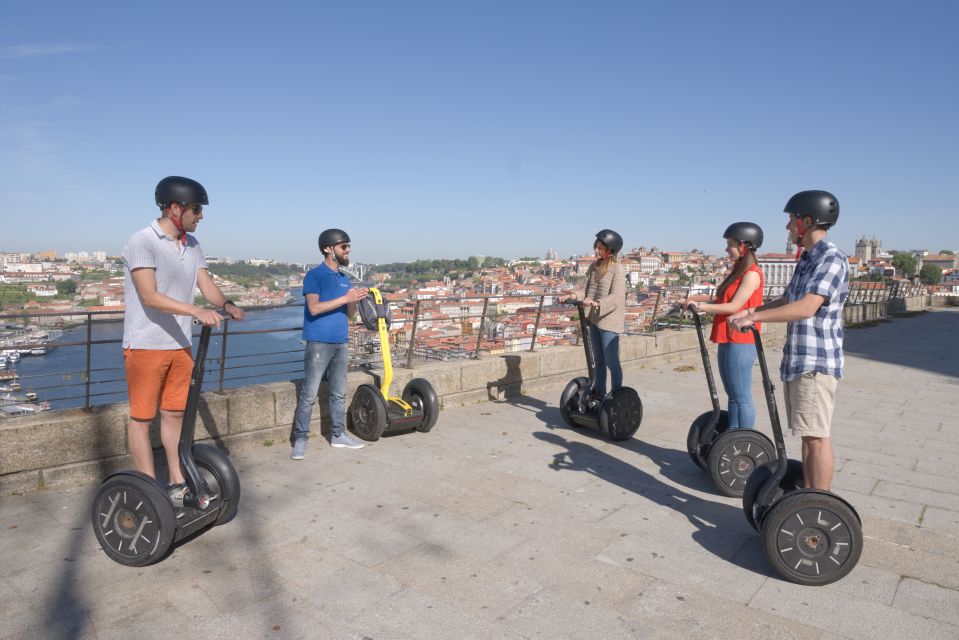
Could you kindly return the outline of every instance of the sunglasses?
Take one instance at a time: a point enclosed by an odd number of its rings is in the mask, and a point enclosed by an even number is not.
[[[348,243],[341,243],[336,245],[334,245],[343,249],[350,249],[352,244]]]
[[[202,214],[203,209],[203,205],[197,204],[193,204],[184,207],[184,211],[193,211],[197,215]]]

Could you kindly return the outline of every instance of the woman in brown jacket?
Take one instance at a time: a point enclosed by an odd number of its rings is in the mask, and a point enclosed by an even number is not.
[[[558,301],[582,300],[583,310],[588,314],[589,334],[595,359],[595,378],[593,392],[595,399],[606,396],[606,367],[611,371],[611,392],[621,388],[623,376],[619,352],[619,337],[624,329],[626,297],[625,269],[616,256],[623,246],[623,238],[617,233],[609,229],[604,229],[597,233],[594,248],[597,260],[588,268],[585,288],[559,296]]]

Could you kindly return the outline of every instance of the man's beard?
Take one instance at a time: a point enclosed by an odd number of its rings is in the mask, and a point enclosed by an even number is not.
[[[339,265],[344,267],[349,266],[349,260],[348,256],[344,255],[338,255],[334,253],[334,257],[336,261]]]

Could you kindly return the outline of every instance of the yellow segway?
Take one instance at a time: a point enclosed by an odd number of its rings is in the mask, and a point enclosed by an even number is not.
[[[388,304],[383,302],[381,292],[376,288],[370,288],[368,296],[358,302],[358,309],[363,322],[367,329],[378,332],[384,372],[379,388],[372,384],[362,384],[356,390],[347,415],[347,426],[354,434],[367,441],[377,441],[385,432],[413,431],[429,432],[436,423],[440,409],[439,399],[431,383],[424,378],[416,378],[409,381],[404,388],[401,397],[390,396],[389,392],[393,377],[393,373],[388,331],[391,321],[391,312]]]

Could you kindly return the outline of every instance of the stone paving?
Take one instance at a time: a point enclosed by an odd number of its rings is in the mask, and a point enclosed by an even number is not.
[[[0,498],[0,638],[498,638],[959,638],[959,319],[959,311],[938,311],[847,331],[847,376],[840,386],[835,428],[837,467],[834,489],[853,503],[863,516],[866,545],[860,564],[845,580],[825,587],[801,587],[783,581],[769,569],[737,500],[720,497],[685,454],[688,424],[709,405],[700,365],[693,361],[627,370],[626,382],[641,392],[647,414],[637,438],[626,443],[607,443],[593,433],[564,427],[556,405],[561,386],[444,412],[434,432],[386,437],[360,451],[335,450],[314,437],[303,462],[292,462],[285,442],[235,454],[242,483],[241,513],[232,523],[204,532],[155,566],[137,569],[114,564],[99,550],[88,520],[94,485]],[[756,368],[754,381],[760,429],[770,433]],[[776,371],[780,350],[770,344],[770,366]],[[799,440],[787,438],[787,448],[798,458]]]

